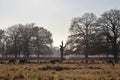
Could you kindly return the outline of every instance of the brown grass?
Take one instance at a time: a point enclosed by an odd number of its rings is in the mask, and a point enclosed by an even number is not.
[[[0,64],[0,80],[120,80],[120,64],[116,64],[114,67],[109,64],[79,64],[81,65],[75,64],[25,64],[21,65],[15,64],[17,65],[9,64]]]

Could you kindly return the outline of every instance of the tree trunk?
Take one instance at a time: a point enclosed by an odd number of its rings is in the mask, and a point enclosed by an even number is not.
[[[118,61],[118,53],[117,49],[118,51],[116,44],[113,48],[113,53],[115,62],[117,63]]]
[[[117,64],[118,61],[118,52],[117,41],[117,37],[115,35],[113,43],[113,51],[114,59]]]
[[[88,25],[86,25],[86,34],[85,39],[86,49],[85,58],[88,59],[89,46],[89,40],[88,29]],[[85,61],[88,62],[88,60]]]
[[[26,57],[29,58],[29,53],[28,44],[26,42]]]
[[[38,52],[37,58],[39,59],[39,54]]]

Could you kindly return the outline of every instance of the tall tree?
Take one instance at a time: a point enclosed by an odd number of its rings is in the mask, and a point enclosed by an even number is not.
[[[95,26],[94,25],[97,19],[95,15],[92,13],[85,13],[82,17],[74,18],[72,21],[71,27],[70,30],[71,33],[71,37],[74,37],[74,41],[78,43],[77,44],[79,43],[80,44],[79,48],[81,45],[81,43],[83,47],[82,47],[84,50],[85,57],[88,58],[88,54],[90,47],[90,41],[91,43],[90,39],[92,38],[91,35],[96,32],[94,32]]]
[[[6,44],[7,42],[6,46],[8,43],[9,47],[7,46],[8,51],[7,51],[10,55],[10,53],[15,55],[16,58],[19,52],[20,47],[21,45],[20,46],[21,40],[20,42],[21,38],[21,34],[20,30],[22,26],[23,28],[23,25],[21,24],[16,24],[18,25],[14,25],[8,28],[6,31],[7,40],[5,41],[7,41]]]
[[[52,38],[52,34],[47,30],[42,27],[37,27],[37,26],[33,28],[34,30],[34,34],[33,38],[34,36],[33,41],[35,43],[33,43],[35,47],[35,49],[37,53],[37,54],[38,59],[41,52],[41,54],[44,53],[51,53],[51,49],[50,48],[52,45],[53,39]]]
[[[5,48],[5,31],[0,29],[0,53],[4,54]]]
[[[101,16],[98,21],[100,27],[101,27],[105,34],[107,38],[110,42],[112,45],[111,44],[112,50],[112,52],[114,56],[114,58],[117,62],[118,58],[118,44],[120,40],[120,10],[115,9],[111,9],[111,10],[104,12]]]
[[[23,52],[25,55],[25,57],[29,58],[29,54],[32,52],[30,50],[31,46],[30,41],[32,37],[34,34],[33,30],[34,32],[33,28],[35,27],[35,24],[33,23],[29,24],[24,25],[23,29],[21,30],[22,40],[23,40],[22,44],[23,42],[22,46]]]

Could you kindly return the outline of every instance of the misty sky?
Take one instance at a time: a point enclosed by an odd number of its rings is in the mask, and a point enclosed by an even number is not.
[[[86,12],[92,12],[99,16],[105,11],[111,9],[120,9],[120,0],[0,0],[0,27],[1,29],[5,29],[10,26],[12,25],[22,23],[20,24],[32,23],[32,22],[41,27],[43,27],[49,30],[53,35],[54,42],[53,44],[54,46],[58,46],[60,45],[62,40],[65,41],[67,40],[67,37],[69,33],[70,23],[71,25],[71,20],[73,17],[77,17],[80,16]]]

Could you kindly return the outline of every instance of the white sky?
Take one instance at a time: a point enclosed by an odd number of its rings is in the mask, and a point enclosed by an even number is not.
[[[104,12],[105,11],[110,9],[114,9],[115,8],[120,9],[120,0],[0,0],[0,27],[1,29],[5,29],[10,26],[12,25],[21,23],[22,24],[31,23],[33,22],[37,25],[41,27],[43,27],[49,30],[53,35],[54,42],[53,45],[59,47],[59,44],[60,46],[62,40],[65,41],[67,40],[67,37],[69,33],[70,23],[71,25],[71,19],[74,17],[80,16],[86,12],[92,12],[96,14],[98,16]]]

